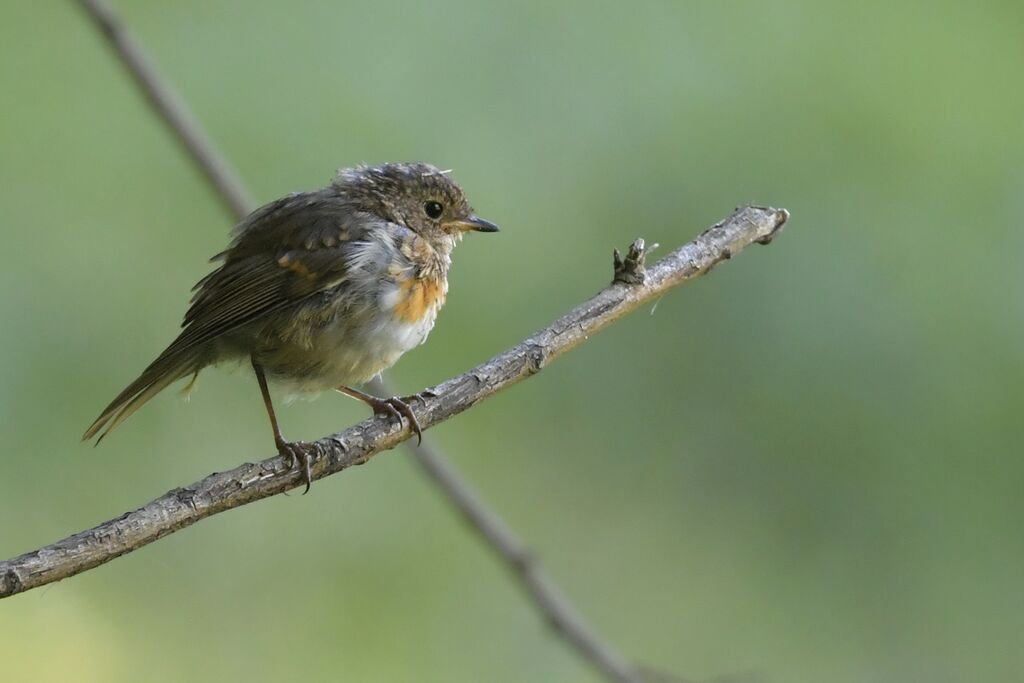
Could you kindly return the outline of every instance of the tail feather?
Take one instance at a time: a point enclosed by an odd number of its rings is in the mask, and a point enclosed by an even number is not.
[[[124,389],[104,410],[83,435],[82,440],[86,441],[98,436],[97,445],[106,435],[134,413],[153,397],[173,382],[192,373],[198,373],[199,369],[194,361],[184,361],[162,355],[143,372],[141,376]]]

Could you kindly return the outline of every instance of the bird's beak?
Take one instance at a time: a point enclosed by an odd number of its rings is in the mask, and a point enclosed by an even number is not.
[[[496,224],[475,215],[470,216],[461,220],[454,221],[449,225],[461,231],[494,232],[498,232],[499,228]]]

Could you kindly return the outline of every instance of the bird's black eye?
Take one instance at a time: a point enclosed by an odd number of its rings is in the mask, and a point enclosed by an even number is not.
[[[424,210],[427,216],[432,219],[436,219],[440,217],[444,210],[441,203],[434,201],[429,201],[424,204]]]

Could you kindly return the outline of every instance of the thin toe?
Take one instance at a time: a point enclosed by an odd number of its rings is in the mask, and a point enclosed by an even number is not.
[[[386,400],[382,402],[382,412],[386,413],[397,420],[400,426],[403,426],[402,417],[402,412],[390,401]]]
[[[388,403],[398,410],[409,420],[411,431],[416,434],[418,440],[418,444],[422,444],[422,430],[418,420],[414,412],[407,402],[407,398],[413,397],[405,397],[401,398],[391,398]],[[422,398],[417,395],[415,398],[419,398],[422,402]]]
[[[301,464],[302,481],[305,485],[303,496],[310,491],[312,479],[311,471],[316,449],[315,444],[303,442],[280,442],[278,446],[279,455],[285,460],[287,469],[292,470]]]

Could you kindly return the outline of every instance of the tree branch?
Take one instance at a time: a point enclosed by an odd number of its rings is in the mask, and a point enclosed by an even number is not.
[[[669,289],[704,274],[751,243],[768,243],[789,217],[786,210],[746,206],[644,271],[635,269],[643,284],[614,283],[548,326],[522,342],[469,371],[426,390],[416,413],[424,430],[446,420],[522,380],[537,374],[546,366],[626,314],[666,293]],[[89,570],[212,515],[290,490],[302,484],[302,476],[298,469],[288,469],[284,460],[276,456],[257,463],[246,463],[226,472],[213,474],[189,486],[173,490],[138,509],[43,548],[0,563],[0,597],[6,597]],[[376,416],[316,442],[317,456],[311,471],[315,480],[367,462],[371,457],[408,439],[411,432],[388,417]],[[530,563],[519,545],[503,537],[504,555],[514,559],[519,572],[529,575]],[[490,521],[482,526],[496,528]]]

